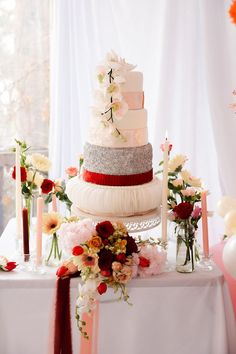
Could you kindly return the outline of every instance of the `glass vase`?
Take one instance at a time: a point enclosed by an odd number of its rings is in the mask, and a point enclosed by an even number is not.
[[[194,271],[195,267],[195,228],[187,220],[177,226],[176,229],[177,242],[176,255],[176,271],[183,273],[190,273]]]
[[[57,267],[61,264],[62,252],[59,247],[58,238],[57,234],[55,232],[53,235],[49,235],[48,238],[47,242],[46,240],[45,254],[44,263],[48,266]]]
[[[34,233],[34,229],[32,219],[33,221],[34,204],[34,197],[31,195],[27,197],[24,197],[24,207],[28,209],[28,220],[29,236],[30,236]]]

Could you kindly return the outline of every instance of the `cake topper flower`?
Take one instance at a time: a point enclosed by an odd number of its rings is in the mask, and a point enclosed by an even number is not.
[[[108,127],[111,129],[108,130],[113,136],[121,138],[122,140],[126,140],[116,125],[116,120],[123,119],[128,110],[128,106],[122,95],[121,88],[121,84],[125,82],[126,73],[134,68],[133,64],[126,63],[125,59],[120,58],[114,51],[107,54],[105,60],[97,68],[97,77],[99,84],[99,89],[95,91],[95,107],[93,107],[93,116],[99,118],[104,127]]]

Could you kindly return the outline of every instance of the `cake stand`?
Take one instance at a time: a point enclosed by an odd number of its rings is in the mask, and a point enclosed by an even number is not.
[[[73,205],[71,209],[73,215],[77,216],[82,219],[86,218],[90,218],[91,219],[96,223],[101,221],[108,220],[112,222],[121,221],[126,227],[128,231],[133,233],[146,231],[152,229],[156,227],[160,224],[161,219],[160,214],[160,209],[158,208],[144,215],[131,216],[127,217],[121,217],[101,216],[97,216],[87,213],[84,212],[77,207]]]

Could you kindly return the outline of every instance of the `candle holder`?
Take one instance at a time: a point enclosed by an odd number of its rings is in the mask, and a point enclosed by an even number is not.
[[[17,269],[20,271],[25,272],[30,272],[31,270],[30,258],[30,254],[21,254],[16,260],[16,261],[18,265]]]
[[[43,258],[42,256],[39,260],[37,256],[32,256],[31,258],[30,267],[29,271],[32,273],[41,275],[46,274],[46,269],[43,263]]]
[[[208,271],[212,271],[214,267],[214,262],[212,260],[212,255],[207,255],[209,256],[202,256],[201,260],[197,263],[197,267],[201,269],[201,270]]]

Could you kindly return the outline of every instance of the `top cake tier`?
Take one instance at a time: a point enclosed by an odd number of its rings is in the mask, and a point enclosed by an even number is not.
[[[114,77],[112,71],[110,75],[100,86],[99,89],[95,94],[95,105],[90,123],[88,138],[87,142],[94,145],[114,148],[133,147],[139,147],[148,144],[147,116],[147,112],[144,108],[143,77],[142,73],[138,71],[130,71],[128,70],[121,73],[122,79]],[[102,75],[109,75],[107,72]]]

